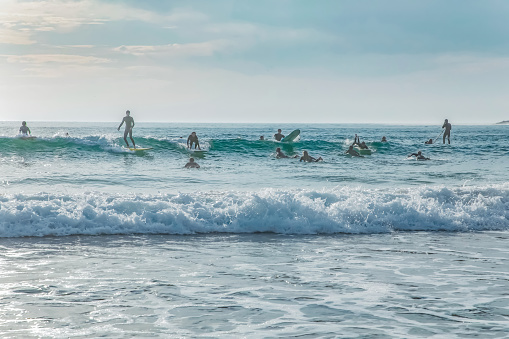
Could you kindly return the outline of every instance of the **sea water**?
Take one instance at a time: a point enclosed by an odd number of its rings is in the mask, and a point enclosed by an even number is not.
[[[509,126],[453,126],[451,144],[442,144],[440,126],[212,124],[208,125],[137,123],[133,131],[137,147],[153,147],[147,151],[127,150],[117,123],[72,123],[28,122],[35,139],[18,139],[19,121],[0,124],[0,248],[1,292],[0,333],[3,338],[131,337],[362,338],[454,337],[497,338],[509,336],[508,258],[509,220]],[[344,154],[357,133],[373,152],[359,159]],[[291,144],[275,142],[272,136],[281,127],[284,135],[300,128],[301,139]],[[192,131],[197,132],[203,152],[188,151],[185,140]],[[304,150],[325,160],[311,164],[298,161]],[[419,161],[407,156],[419,150],[431,160]],[[184,169],[189,157],[194,157],[200,169]],[[277,159],[274,152],[278,146],[291,158]],[[429,138],[438,139],[432,146],[423,144]]]

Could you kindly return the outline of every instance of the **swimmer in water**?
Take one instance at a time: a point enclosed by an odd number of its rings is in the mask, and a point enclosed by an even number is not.
[[[190,158],[188,163],[183,167],[188,168],[200,168],[200,165],[197,163],[196,163],[194,158]]]
[[[387,140],[385,136],[383,136],[381,140],[381,142],[387,142]]]
[[[433,144],[433,140],[431,139],[429,139],[429,140],[424,143],[426,144]]]

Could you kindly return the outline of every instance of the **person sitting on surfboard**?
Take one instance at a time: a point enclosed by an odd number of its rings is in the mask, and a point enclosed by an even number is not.
[[[131,142],[132,140],[133,148],[136,148],[135,143],[132,136],[132,130],[134,126],[135,125],[134,120],[130,115],[130,111],[128,110],[127,109],[126,114],[118,128],[120,131],[120,127],[125,123],[126,124],[124,134],[124,140],[127,145],[129,149],[129,145],[127,139],[127,135],[129,135]]]
[[[349,146],[349,149],[344,153],[346,154],[350,154],[348,155],[359,157],[363,157],[353,148],[353,144]]]
[[[283,131],[280,129],[278,129],[278,133],[275,134],[274,137],[276,141],[280,141],[285,137],[281,132]]]
[[[383,136],[381,140],[381,142],[387,142],[387,140],[385,136]]]
[[[195,150],[197,146],[199,150],[201,150],[196,132],[192,132],[188,137],[187,142],[187,147],[191,149],[194,142]]]
[[[427,158],[422,155],[421,151],[416,152],[418,153],[413,153],[407,157],[410,157],[415,156],[417,160],[430,160],[430,158]]]
[[[20,133],[24,136],[28,136],[30,134],[31,136],[31,132],[29,128],[26,124],[26,121],[24,121],[23,120],[22,125],[19,130],[19,134]]]
[[[433,139],[429,139],[429,140],[424,143],[426,144],[433,144]]]
[[[318,159],[314,159],[316,158],[310,156],[307,151],[303,151],[303,155],[300,159],[300,161],[311,162],[317,162],[324,159],[322,159],[320,156]]]
[[[190,158],[188,163],[183,167],[188,168],[200,168],[200,165],[197,163],[196,163],[194,158]]]

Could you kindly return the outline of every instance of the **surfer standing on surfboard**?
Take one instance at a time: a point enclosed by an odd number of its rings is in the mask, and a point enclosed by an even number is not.
[[[131,142],[132,140],[133,148],[136,148],[135,143],[132,136],[132,129],[135,125],[134,120],[130,115],[130,111],[128,110],[127,109],[126,114],[118,128],[120,131],[120,127],[125,123],[126,124],[124,134],[124,140],[126,143],[129,149],[129,145],[127,139],[127,135],[129,135]]]
[[[19,134],[20,133],[24,136],[28,136],[30,134],[31,136],[31,132],[29,128],[26,124],[26,121],[24,121],[23,120],[22,125],[19,130]]]
[[[192,132],[188,137],[187,141],[187,145],[189,149],[193,149],[192,148],[194,142],[194,147],[196,150],[197,146],[200,151],[201,149],[199,143],[198,136],[197,138],[196,132]]]

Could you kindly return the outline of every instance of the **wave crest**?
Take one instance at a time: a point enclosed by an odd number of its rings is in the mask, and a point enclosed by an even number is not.
[[[270,232],[282,234],[334,234],[338,233],[359,234],[384,233],[396,231],[464,231],[509,230],[509,184],[481,187],[470,187],[450,189],[445,187],[426,187],[415,189],[366,189],[346,187],[318,190],[282,190],[266,189],[254,192],[216,192],[184,194],[138,195],[116,195],[91,192],[73,195],[57,195],[42,193],[31,195],[4,195],[0,197],[0,237],[88,235],[113,234],[186,234],[209,233],[247,233]]]

